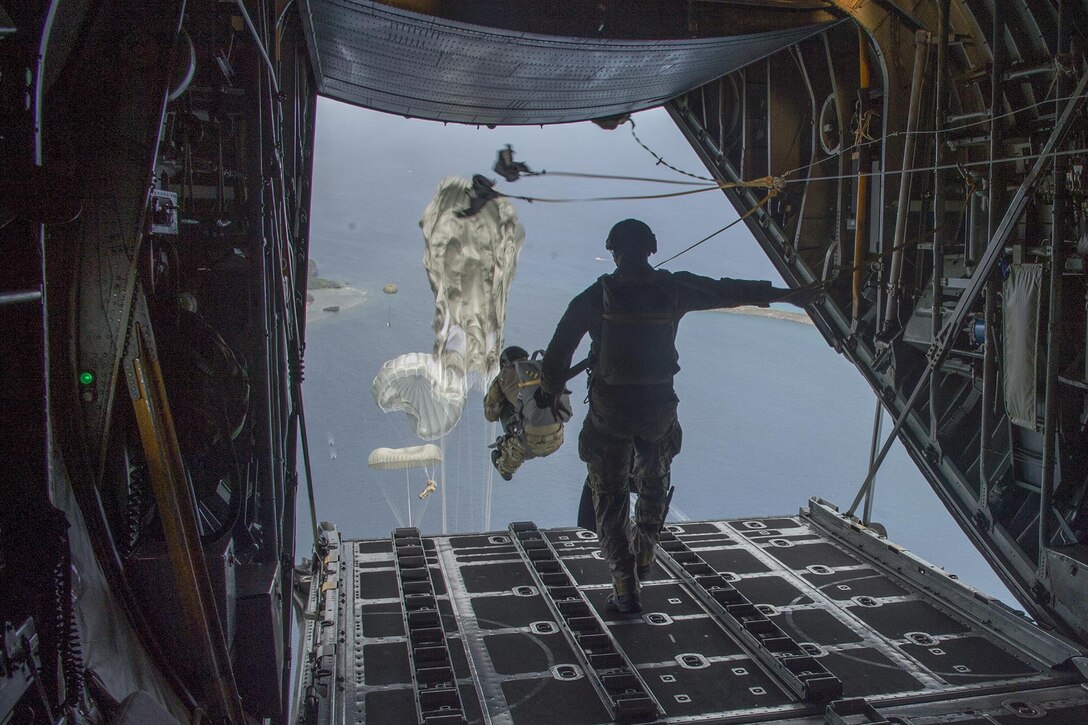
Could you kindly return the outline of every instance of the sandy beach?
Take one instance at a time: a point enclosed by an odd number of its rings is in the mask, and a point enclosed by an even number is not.
[[[307,304],[306,315],[307,326],[328,317],[340,314],[349,309],[366,301],[368,295],[366,291],[347,286],[336,288],[325,288],[309,290],[308,294],[314,299]],[[331,307],[339,307],[338,311],[334,312],[325,309]]]
[[[811,325],[815,324],[807,314],[800,312],[795,312],[770,308],[765,308],[753,306],[738,306],[740,307],[722,309],[717,311],[729,313],[766,317],[790,321],[798,323]]]

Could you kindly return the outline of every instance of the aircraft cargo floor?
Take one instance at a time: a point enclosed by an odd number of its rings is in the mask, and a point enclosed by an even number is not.
[[[833,510],[816,498],[797,516],[668,525],[653,569],[642,589],[642,614],[623,618],[604,609],[610,579],[592,533],[577,529],[538,530],[531,522],[514,523],[505,531],[472,535],[422,536],[414,529],[398,529],[386,540],[342,541],[331,525],[322,533],[329,545],[323,576],[314,578],[306,619],[300,685],[312,721],[394,723],[494,722],[499,723],[707,722],[958,723],[1088,723],[1083,652]]]

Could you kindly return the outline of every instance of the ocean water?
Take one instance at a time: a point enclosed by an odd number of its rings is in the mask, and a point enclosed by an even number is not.
[[[496,149],[509,142],[531,168],[676,178],[636,145],[628,130],[605,132],[590,125],[489,130],[405,120],[320,101],[310,253],[321,275],[367,291],[366,302],[308,325],[304,391],[318,518],[334,522],[348,538],[387,537],[392,528],[412,523],[427,534],[504,529],[510,521],[532,520],[542,527],[573,526],[585,470],[577,455],[577,435],[584,412],[584,376],[572,382],[574,413],[565,444],[553,457],[528,461],[509,483],[491,469],[487,446],[499,432],[482,418],[482,393],[473,390],[459,425],[440,442],[445,460],[437,471],[371,471],[365,462],[371,449],[419,444],[404,413],[383,413],[372,400],[371,383],[382,363],[405,352],[431,352],[433,299],[422,264],[423,242],[417,220],[443,176],[488,172]],[[677,342],[682,370],[676,382],[685,444],[673,467],[674,498],[670,518],[694,520],[794,513],[815,495],[847,508],[867,472],[875,397],[856,369],[828,346],[812,324],[714,311],[685,316]],[[545,347],[570,298],[612,267],[602,244],[608,229],[617,220],[636,215],[656,229],[662,259],[737,218],[719,192],[675,199],[608,203],[516,203],[527,237],[510,295],[504,342],[532,349]],[[891,539],[1011,605],[1012,598],[953,521],[898,443],[877,476],[873,519],[886,525]],[[667,266],[717,276],[781,280],[741,224]],[[548,175],[499,187],[520,195],[561,198],[675,191],[627,182],[586,181]],[[697,172],[701,167],[666,115],[659,111],[636,115],[638,135],[671,163]],[[309,522],[304,495],[299,497],[299,557],[308,556]],[[431,476],[439,483],[438,491],[424,500],[416,498]],[[387,282],[398,285],[397,295],[382,294]]]

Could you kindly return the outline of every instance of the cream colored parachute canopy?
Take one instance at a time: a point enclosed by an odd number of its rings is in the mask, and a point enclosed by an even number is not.
[[[380,470],[392,470],[418,468],[424,468],[441,462],[443,456],[440,448],[433,444],[394,449],[381,447],[373,450],[368,457],[368,466],[373,469]]]
[[[384,412],[403,411],[408,415],[418,436],[425,440],[435,440],[451,430],[460,418],[466,398],[464,380],[450,370],[443,370],[435,356],[425,353],[407,353],[384,363],[372,384],[372,393],[377,404]]]
[[[510,200],[502,198],[492,200],[473,216],[461,218],[456,213],[469,206],[471,182],[457,177],[447,177],[440,182],[436,195],[425,210],[420,222],[426,245],[423,261],[436,299],[433,326],[436,334],[434,353],[445,368],[464,376],[469,386],[475,384],[482,392],[484,384],[497,375],[509,292],[516,268],[517,258],[526,238]]]
[[[407,353],[385,363],[374,380],[372,390],[376,402],[384,412],[404,411],[411,419],[418,437],[432,441],[449,432],[459,422],[469,387],[475,385],[480,389],[498,373],[508,295],[525,235],[510,201],[500,198],[489,201],[475,216],[460,218],[456,214],[469,206],[470,181],[449,176],[440,183],[435,196],[424,211],[420,224],[426,245],[423,261],[435,297],[434,354]]]

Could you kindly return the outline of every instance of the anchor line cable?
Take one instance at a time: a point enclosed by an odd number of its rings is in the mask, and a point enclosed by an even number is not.
[[[711,185],[705,185],[698,188],[681,191],[647,195],[632,195],[601,197],[563,198],[549,198],[512,195],[501,191],[495,190],[498,196],[532,203],[536,202],[547,203],[569,203],[658,199],[684,196],[716,190],[724,190],[736,188],[764,188],[773,190],[777,193],[785,185],[782,177],[766,176],[754,180],[735,182],[715,182]],[[637,177],[624,177],[628,179],[634,179]],[[686,183],[684,182],[665,182],[669,183]]]
[[[1044,156],[1049,157],[1073,156],[1088,154],[1088,147],[1081,147],[1062,151],[1052,151],[1046,154],[1039,153],[997,158],[991,160],[933,165],[921,167],[914,167],[907,169],[883,170],[827,176],[798,178],[794,179],[787,178],[788,172],[781,177],[785,185],[818,181],[849,180],[856,179],[860,176],[871,177],[892,177],[910,173],[930,172],[963,169],[1000,164],[1035,160]]]
[[[615,196],[607,197],[563,198],[548,198],[521,196],[498,192],[498,196],[533,203],[569,203],[592,202],[659,199],[685,196],[718,189],[717,185],[676,192],[648,195]]]
[[[789,170],[777,177],[772,177],[746,182],[721,182],[685,171],[670,164],[640,140],[635,131],[635,121],[630,119],[632,134],[638,144],[654,157],[660,165],[706,184],[690,181],[619,175],[556,171],[527,172],[524,176],[561,176],[573,178],[632,181],[691,186],[699,187],[690,191],[650,195],[553,199],[502,194],[508,198],[529,202],[556,203],[567,203],[601,201],[640,200],[667,198],[717,189],[726,189],[749,186],[771,188],[773,184],[828,180],[855,179],[859,174],[851,174],[790,179],[796,173],[835,159],[860,148],[901,136],[936,134],[936,130],[897,131],[875,139],[868,134],[869,119],[859,127],[854,144],[822,159]],[[1047,99],[993,117],[957,126],[953,130],[960,130],[979,125],[985,125],[1041,106],[1063,101],[1073,100],[1082,96],[1069,96],[1061,98]],[[954,168],[987,165],[992,162],[988,160],[953,165],[922,167],[911,167],[909,173],[941,170]],[[861,172],[863,176],[883,176],[906,173],[907,170],[890,171],[882,170],[877,172]],[[1037,155],[1027,155],[993,160],[993,163],[1034,159]],[[1054,152],[1054,155],[1074,153],[1081,153],[1083,149],[1069,152]]]
[[[749,181],[735,182],[723,182],[684,191],[645,195],[630,195],[599,197],[550,198],[515,195],[496,190],[496,196],[533,203],[577,203],[611,201],[645,200],[680,197],[715,190],[725,190],[737,188],[762,188],[773,189],[776,193],[786,185],[819,181],[852,180],[860,177],[891,177],[912,173],[930,172],[948,170],[960,170],[993,164],[1020,162],[1038,159],[1045,154],[1027,154],[987,160],[914,167],[907,169],[882,170],[817,177],[787,178],[803,166],[778,176],[769,176]],[[1088,146],[1062,151],[1052,151],[1045,155],[1051,157],[1088,154]],[[610,177],[602,175],[598,178],[624,178],[630,180],[650,180],[633,177]],[[824,159],[809,166],[828,160]]]
[[[934,130],[898,131],[874,139],[868,132],[871,122],[871,116],[864,119],[864,123],[859,125],[855,144],[817,161],[790,170],[781,175],[784,179],[798,172],[837,158],[865,146],[878,143],[893,138],[910,135],[928,135],[938,133]],[[550,172],[545,170],[538,172],[529,172],[526,176],[540,176],[547,175],[577,178],[621,180],[683,185],[698,185],[698,181],[689,181],[615,175],[568,172]],[[1073,100],[1081,96],[1070,96],[1052,99],[1048,97],[1056,85],[1052,82],[1045,99],[992,117],[955,126],[952,130],[957,131],[983,125],[1014,116],[1029,110],[1058,102]],[[629,119],[633,139],[661,165],[687,177],[723,188],[732,188],[729,186],[723,186],[714,179],[689,172],[672,165],[646,145],[637,135],[635,122],[633,118]],[[921,172],[927,169],[913,169]]]
[[[524,173],[526,177],[547,176],[560,176],[573,178],[632,181],[701,187],[695,193],[716,188],[727,189],[738,186],[761,186],[761,183],[743,182],[737,184],[730,182],[722,182],[686,171],[670,164],[661,156],[648,147],[638,136],[635,130],[635,122],[633,117],[630,122],[633,137],[638,144],[655,158],[658,164],[698,181],[690,181],[619,175],[544,170]],[[855,150],[893,138],[910,135],[930,135],[938,132],[934,130],[896,131],[874,139],[868,132],[872,117],[867,117],[859,126],[854,144],[829,156],[785,172],[779,177],[789,183],[846,178],[856,178],[857,174],[828,177],[811,177],[804,179],[789,179],[793,174],[838,158]],[[1072,96],[1050,99],[1049,95],[1055,86],[1052,82],[1046,99],[992,117],[956,126],[952,130],[962,130],[976,126],[985,125],[1046,105],[1076,99],[1082,96]],[[511,198],[531,202],[569,203],[583,201],[639,200],[643,199],[668,198],[674,194],[586,198],[580,199],[548,199],[505,195]],[[926,168],[912,168],[910,172],[940,170],[934,167]],[[1015,159],[1027,160],[1034,157],[1022,156]],[[975,162],[980,165],[987,162]]]
[[[937,130],[927,129],[911,131],[896,131],[877,138],[871,138],[866,136],[864,141],[857,139],[854,144],[825,157],[785,172],[782,177],[787,177],[803,170],[837,159],[842,156],[869,145],[889,139],[911,135],[916,136],[935,135]],[[977,126],[986,125],[1021,113],[1039,107],[1065,101],[1071,101],[1081,97],[1076,95],[1051,99],[1049,97],[1041,101],[1027,105],[993,117],[988,117],[979,121],[971,122],[945,129],[943,131],[959,131]]]
[[[655,269],[660,267],[724,232],[757,211],[778,194],[786,185],[803,182],[856,179],[859,174],[848,174],[823,177],[810,177],[795,179],[785,178],[791,171],[781,176],[769,176],[745,182],[722,182],[708,187],[656,195],[553,199],[519,196],[496,192],[499,196],[528,202],[561,203],[631,200],[642,200],[679,197],[716,189],[745,188],[768,188],[768,193],[761,200],[736,219],[700,240],[655,265]],[[1007,157],[984,161],[937,165],[896,170],[882,170],[874,172],[862,172],[862,176],[874,176],[887,177],[911,173],[958,169],[964,175],[968,190],[961,215],[966,208],[974,186],[964,173],[965,169],[977,166],[1034,160],[1043,156],[1043,154],[1030,154],[1016,157]],[[875,256],[870,256],[857,263],[851,270],[855,270],[891,254],[896,251],[918,243],[924,236],[936,232],[936,228],[919,234],[907,241]],[[1055,157],[1088,153],[1088,148],[1079,148],[1063,151],[1052,151],[1046,156]]]
[[[542,170],[531,172],[521,172],[522,177],[559,176],[577,178],[649,182],[654,183],[703,187],[717,187],[717,182],[708,178],[706,182],[631,176],[623,175],[600,174],[581,172],[555,171]]]
[[[630,119],[632,134],[637,143],[655,158],[658,164],[689,177],[708,182],[708,185],[684,191],[659,194],[576,198],[545,198],[514,195],[497,192],[499,196],[531,203],[568,203],[659,199],[681,197],[717,189],[722,190],[737,188],[765,188],[769,190],[764,198],[732,222],[655,265],[655,269],[660,267],[729,229],[762,207],[788,184],[804,183],[818,181],[853,180],[860,176],[885,178],[908,173],[931,172],[956,169],[963,173],[965,169],[986,165],[1027,161],[1039,158],[1044,154],[1032,154],[979,161],[892,170],[790,179],[791,175],[839,157],[863,146],[882,142],[894,137],[908,135],[906,131],[896,132],[877,138],[870,137],[867,132],[868,123],[858,129],[855,144],[809,164],[789,170],[778,176],[770,176],[743,182],[722,182],[690,173],[671,165],[639,139],[635,130],[635,121]],[[533,176],[549,175],[582,178],[621,180],[696,186],[695,182],[600,174],[540,171],[527,174]],[[954,130],[991,123],[1043,105],[1080,98],[1082,96],[1071,96],[1063,98],[1049,99],[1028,105],[991,118],[958,126]],[[855,270],[912,245],[941,227],[937,227],[875,256],[869,256],[854,265]],[[1052,152],[1048,156],[1055,157],[1088,153],[1088,147]],[[968,180],[968,192],[965,198],[964,211],[974,185]],[[934,134],[934,129],[911,132],[915,135]]]

